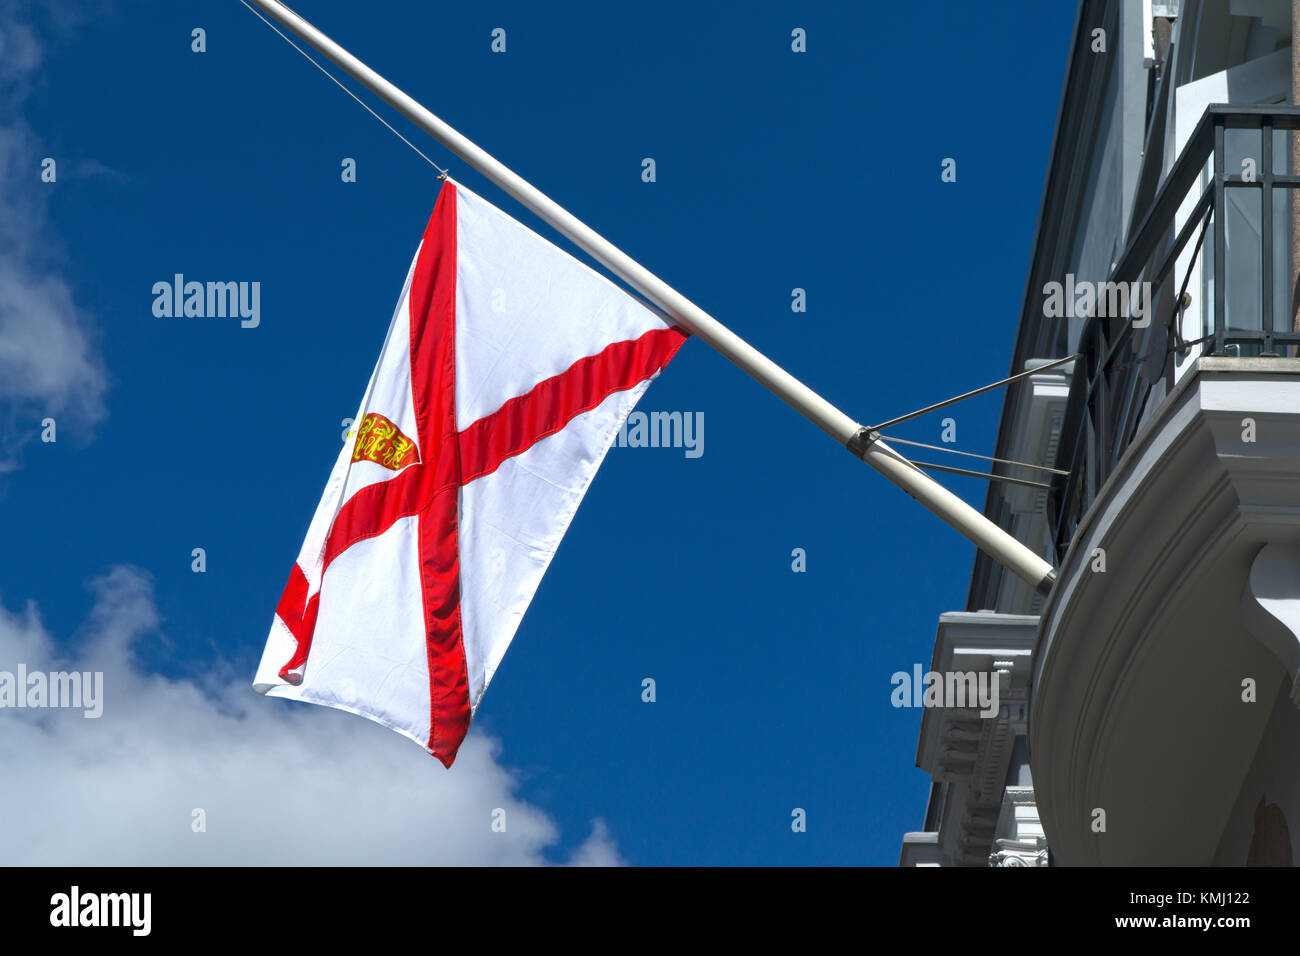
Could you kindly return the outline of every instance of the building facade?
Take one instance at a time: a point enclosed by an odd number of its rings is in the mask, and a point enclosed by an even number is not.
[[[1055,468],[1048,489],[990,481],[984,513],[1057,566],[1057,582],[1045,597],[978,553],[964,610],[940,616],[931,671],[988,673],[998,680],[999,711],[983,717],[974,708],[936,707],[924,711],[916,764],[932,778],[922,829],[904,836],[900,865],[999,865],[1290,864],[1300,815],[1300,463],[1300,323],[1296,320],[1300,270],[1300,111],[1295,106],[1291,0],[1084,0],[1079,6],[1011,364],[1012,375],[1073,356],[1073,361],[1021,378],[1005,391],[995,456]],[[1004,477],[1040,478],[1016,465],[997,465]]]

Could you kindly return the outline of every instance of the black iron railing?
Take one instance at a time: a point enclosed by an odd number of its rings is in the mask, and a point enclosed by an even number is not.
[[[1139,328],[1133,321],[1131,303],[1127,314],[1093,314],[1082,331],[1055,466],[1070,473],[1055,479],[1047,500],[1058,560],[1064,557],[1079,521],[1135,436],[1154,387],[1163,380],[1172,389],[1174,366],[1198,343],[1206,355],[1281,355],[1300,343],[1300,333],[1293,331],[1297,297],[1292,281],[1292,244],[1274,241],[1290,234],[1293,189],[1300,189],[1300,178],[1292,168],[1291,132],[1300,129],[1300,108],[1280,106],[1214,106],[1209,106],[1108,277],[1112,287],[1134,288],[1149,282],[1150,307]],[[1184,340],[1181,324],[1192,295],[1203,303],[1200,336]],[[1175,234],[1175,213],[1201,187],[1192,214]],[[1195,235],[1192,259],[1180,281],[1175,274],[1178,259]],[[1200,257],[1205,257],[1200,288],[1188,290]]]

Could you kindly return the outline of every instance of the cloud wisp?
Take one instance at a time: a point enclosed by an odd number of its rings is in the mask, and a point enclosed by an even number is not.
[[[33,85],[38,79],[45,52],[36,29],[20,17],[17,4],[0,0],[0,474],[16,469],[21,447],[39,435],[41,421],[48,417],[86,428],[104,419],[108,377],[94,337],[92,319],[77,302],[72,285],[60,274],[63,266],[51,251],[59,246],[47,222],[46,208],[49,192],[58,184],[42,182],[42,154],[35,135],[22,115]],[[64,30],[68,25],[59,20],[55,27]]]

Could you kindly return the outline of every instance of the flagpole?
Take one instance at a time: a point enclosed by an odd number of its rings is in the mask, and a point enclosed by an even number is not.
[[[361,61],[278,0],[245,0],[297,35],[461,159],[663,310],[671,319],[708,344],[805,417],[951,525],[999,563],[1045,594],[1056,578],[1051,565],[967,503],[921,471],[860,424],[797,379],[626,254]]]

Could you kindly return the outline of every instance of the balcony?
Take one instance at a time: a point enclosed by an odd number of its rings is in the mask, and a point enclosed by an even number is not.
[[[1290,212],[1300,180],[1291,170],[1291,140],[1300,125],[1300,108],[1289,107],[1210,106],[1170,171],[1107,281],[1113,287],[1149,283],[1151,312],[1136,324],[1130,315],[1094,315],[1083,329],[1058,452],[1057,467],[1070,473],[1056,481],[1048,502],[1058,559],[1066,553],[1080,520],[1149,415],[1200,355],[1248,357],[1294,355],[1300,332],[1293,331],[1296,309],[1288,292],[1291,252]]]
[[[1221,845],[1240,812],[1277,707],[1285,705],[1300,667],[1300,379],[1291,264],[1292,197],[1300,182],[1291,169],[1291,137],[1300,124],[1300,110],[1284,107],[1209,107],[1111,270],[1110,283],[1149,283],[1151,309],[1137,322],[1133,314],[1093,314],[1082,331],[1060,436],[1057,467],[1064,470],[1047,496],[1059,566],[1058,583],[1044,605],[1031,674],[1028,742],[1038,809],[1054,858],[1065,865],[1109,865],[1243,863]]]

